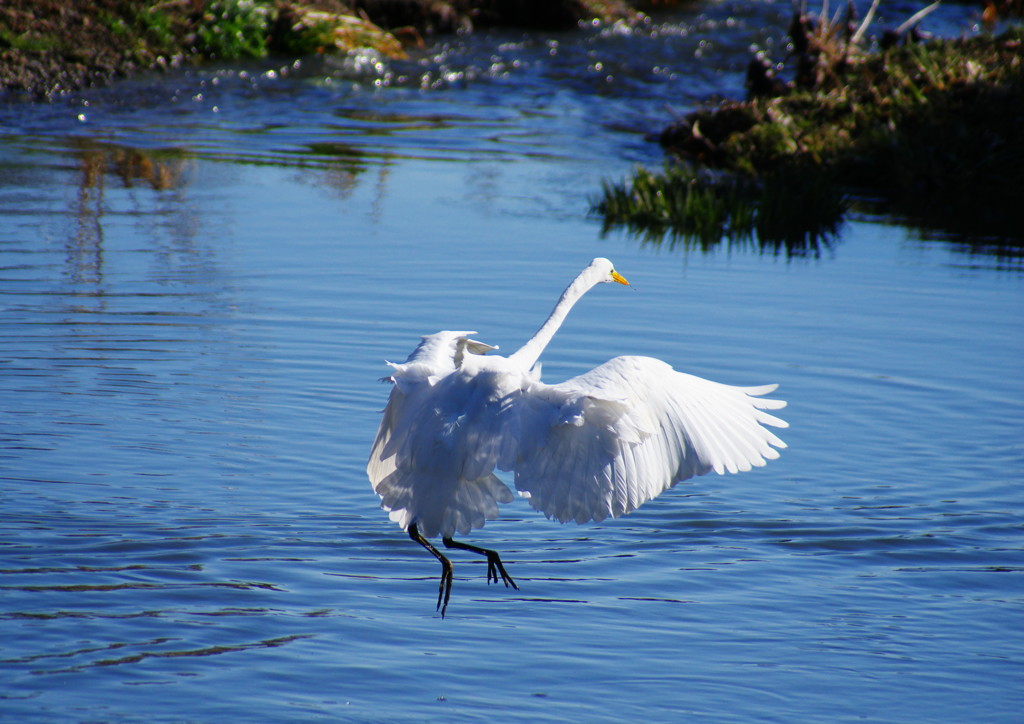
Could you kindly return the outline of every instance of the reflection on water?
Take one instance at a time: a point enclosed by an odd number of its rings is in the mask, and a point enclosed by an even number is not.
[[[77,198],[73,211],[76,226],[67,253],[70,280],[76,283],[99,285],[103,282],[104,215],[107,211],[105,191],[109,176],[115,176],[124,188],[131,188],[140,182],[157,192],[183,189],[188,160],[176,151],[154,152],[102,144],[83,139],[74,141],[73,148],[81,169]],[[183,199],[179,198],[165,214],[174,215]],[[188,221],[178,229],[185,235],[190,235]]]
[[[90,667],[108,667],[129,664],[136,664],[155,658],[204,657],[244,651],[251,649],[271,648],[285,645],[297,639],[308,638],[303,636],[291,636],[237,645],[218,645],[199,649],[181,650],[173,648],[176,642],[165,639],[156,639],[132,644],[128,643],[113,644],[99,649],[84,649],[57,654],[26,658],[18,662],[38,666],[47,664],[46,659],[72,657],[78,659],[86,657],[99,657],[89,663],[83,663],[55,668],[36,668],[33,673],[43,675],[78,673]],[[148,650],[166,646],[168,650]],[[135,650],[144,646],[147,650],[141,651]]]
[[[667,250],[672,253],[686,256],[692,253],[709,253],[720,251],[727,254],[757,252],[788,258],[820,258],[823,252],[828,252],[841,241],[839,234],[792,236],[765,238],[743,235],[737,238],[717,236],[699,236],[670,230],[636,229],[630,229],[641,247]],[[607,236],[615,227],[608,226],[603,230]]]
[[[84,191],[88,189],[95,189],[102,194],[105,174],[111,173],[117,176],[125,187],[130,187],[139,181],[146,182],[153,190],[164,190],[180,187],[185,160],[172,151],[155,152],[101,145],[84,140],[78,142],[81,157],[82,179],[81,187]]]
[[[95,94],[85,126],[74,103],[7,108],[0,149],[0,609],[0,713],[17,721],[395,720],[621,721],[837,720],[1015,721],[1021,708],[1021,446],[1024,406],[1018,371],[1024,337],[1021,278],[979,258],[954,256],[901,227],[855,220],[798,264],[739,245],[714,249],[640,243],[620,231],[604,235],[585,211],[600,181],[661,157],[642,137],[674,91],[653,99],[596,92],[592,54],[613,46],[639,68],[638,36],[560,35],[555,57],[547,43],[479,36],[451,41],[450,62],[462,55],[476,67],[541,50],[506,76],[481,76],[432,90],[325,82],[299,74],[237,85],[200,75],[166,77]],[[442,623],[432,612],[437,569],[381,512],[365,478],[365,459],[385,397],[383,360],[403,354],[420,334],[456,325],[509,348],[529,337],[570,274],[597,255],[611,256],[639,291],[587,295],[548,352],[545,379],[565,378],[617,353],[649,354],[685,370],[738,385],[776,380],[789,403],[790,447],[775,465],[748,475],[691,479],[624,519],[583,527],[553,525],[519,500],[472,541],[501,550],[522,591],[487,586],[482,559],[456,557],[459,597]],[[712,82],[710,67],[691,64],[698,37],[687,30],[657,41],[658,63],[698,85]],[[699,12],[736,12],[734,47],[744,47],[789,5],[712,3]],[[630,87],[657,88],[669,71],[633,78]]]

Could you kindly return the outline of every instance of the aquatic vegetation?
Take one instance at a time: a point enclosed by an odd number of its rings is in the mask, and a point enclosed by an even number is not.
[[[147,69],[157,69],[189,63],[258,58],[274,53],[293,55],[339,53],[367,49],[386,57],[404,57],[403,44],[423,44],[423,37],[436,33],[471,32],[475,27],[511,25],[520,27],[568,29],[588,20],[639,22],[645,17],[624,0],[548,0],[531,3],[488,0],[473,2],[434,0],[188,0],[6,0],[0,4],[0,93],[12,91],[47,97]]]
[[[275,49],[291,55],[307,55],[331,51],[344,52],[359,48],[370,48],[392,58],[405,58],[406,54],[401,43],[394,35],[362,17],[319,10],[308,6],[295,4],[282,6],[279,11],[274,36]]]
[[[593,211],[603,217],[605,232],[616,226],[625,226],[643,237],[645,242],[659,244],[667,238],[670,246],[681,244],[688,248],[711,249],[723,240],[745,245],[755,243],[763,250],[795,256],[816,255],[834,241],[847,207],[847,201],[839,186],[824,178],[820,169],[782,167],[759,178],[747,174],[718,172],[697,169],[691,164],[669,161],[662,174],[639,168],[629,182],[617,184],[604,183],[602,198],[593,203]]]
[[[370,48],[392,58],[406,57],[401,44],[394,35],[362,17],[349,13],[330,12],[311,5],[296,3],[282,3],[277,5],[251,0],[220,0],[207,6],[195,32],[196,41],[195,48],[205,58],[228,60],[250,57],[265,57],[271,50],[291,55],[305,55],[348,51],[361,48]]]
[[[0,49],[10,49],[33,53],[37,53],[60,50],[63,46],[61,39],[57,34],[43,34],[26,32],[22,33],[16,33],[5,27],[0,27]]]
[[[175,48],[178,25],[174,17],[162,11],[158,5],[153,7],[138,7],[126,19],[115,15],[110,15],[110,21],[115,32],[120,29],[127,37],[131,37],[133,31],[139,33],[146,43],[155,49],[166,49],[173,53]]]
[[[195,48],[205,57],[226,60],[231,60],[250,57],[264,57],[267,53],[267,42],[270,8],[250,0],[216,0],[205,8],[195,32],[196,40]]]
[[[719,170],[713,188],[728,209],[736,203],[736,189],[757,188],[760,192],[740,194],[759,223],[750,227],[761,241],[790,236],[829,234],[838,224],[846,204],[835,202],[846,194],[871,201],[871,207],[927,227],[978,238],[1024,239],[1015,207],[1024,184],[1024,29],[1012,28],[1002,35],[910,43],[913,26],[909,21],[893,32],[900,41],[869,53],[858,47],[864,29],[850,22],[812,23],[798,15],[791,28],[796,69],[790,83],[760,71],[771,65],[757,57],[748,76],[751,98],[695,111],[663,131],[659,141],[685,164]],[[606,223],[646,224],[659,214],[687,236],[694,229],[721,229],[722,237],[734,237],[741,228],[721,223],[710,202],[687,207],[687,213],[709,213],[708,219],[696,220],[652,210],[693,191],[693,175],[674,173],[658,181],[657,195],[637,191],[655,183],[647,177],[634,179],[630,204],[623,203],[622,190],[606,186],[605,199],[594,207],[606,214]],[[676,182],[688,187],[678,192],[670,188]],[[792,195],[789,204],[776,197]]]

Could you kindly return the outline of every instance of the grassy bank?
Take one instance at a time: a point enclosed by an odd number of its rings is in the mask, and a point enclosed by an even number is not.
[[[476,26],[507,25],[537,28],[567,28],[590,19],[636,19],[640,15],[624,0],[475,0],[301,0],[144,0],[6,0],[0,4],[0,93],[46,97],[105,82],[140,71],[208,61],[263,57],[272,54],[299,56],[315,53],[342,53],[359,48],[371,48],[388,57],[403,57],[408,46],[421,44],[432,33],[469,32]]]
[[[624,224],[647,231],[649,238],[662,233],[707,244],[712,236],[734,238],[753,237],[767,244],[812,245],[834,233],[851,204],[866,210],[894,215],[919,226],[964,237],[1024,239],[1017,208],[1024,183],[1024,32],[1019,26],[997,37],[903,42],[867,54],[850,45],[849,38],[825,37],[821,28],[814,59],[797,58],[805,67],[788,86],[755,72],[761,61],[752,64],[752,97],[695,112],[662,132],[661,141],[675,159],[663,175],[643,171],[627,182],[607,185],[595,208],[608,225]]]

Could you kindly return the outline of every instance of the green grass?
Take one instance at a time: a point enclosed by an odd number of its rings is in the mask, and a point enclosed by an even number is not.
[[[630,181],[618,184],[604,183],[602,198],[593,203],[593,211],[604,218],[605,232],[616,226],[625,226],[642,235],[648,243],[657,243],[665,237],[672,243],[694,248],[709,249],[724,239],[741,244],[755,243],[763,250],[798,255],[816,254],[834,240],[846,209],[846,200],[839,188],[815,168],[799,169],[784,167],[760,177],[742,174],[701,171],[686,163],[668,163],[661,174],[638,168]]]
[[[0,49],[7,48],[33,53],[49,52],[63,49],[63,40],[57,36],[32,33],[15,34],[4,28],[0,28]]]
[[[196,49],[207,58],[226,60],[263,57],[267,55],[271,10],[269,6],[249,0],[217,0],[207,6],[196,29]]]
[[[864,56],[815,89],[793,89],[781,96],[725,104],[693,113],[669,145],[696,167],[718,169],[714,183],[700,181],[701,174],[667,171],[661,178],[640,171],[629,185],[606,185],[604,199],[594,205],[607,223],[652,226],[655,220],[666,229],[703,240],[751,235],[763,243],[831,235],[843,217],[846,196],[880,199],[886,212],[921,226],[968,237],[1024,239],[1017,209],[1024,184],[1024,31],[1019,26],[1000,36],[910,44]],[[737,213],[739,198],[753,209]]]

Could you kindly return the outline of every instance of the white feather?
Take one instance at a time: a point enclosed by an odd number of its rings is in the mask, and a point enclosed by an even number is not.
[[[498,516],[499,504],[512,501],[512,491],[494,475],[495,469],[513,471],[516,489],[549,518],[580,523],[625,515],[681,480],[713,470],[718,473],[746,471],[776,457],[785,444],[764,426],[786,427],[788,423],[764,411],[784,408],[786,402],[762,397],[776,386],[732,387],[676,371],[666,363],[649,357],[619,356],[578,377],[550,386],[540,381],[538,358],[574,303],[598,282],[625,282],[605,259],[595,259],[564,292],[553,312],[531,340],[509,358],[482,354],[495,348],[468,338],[473,332],[441,332],[425,337],[404,364],[392,364],[394,385],[368,462],[367,473],[390,517],[406,529],[414,522],[423,536],[464,534]]]

